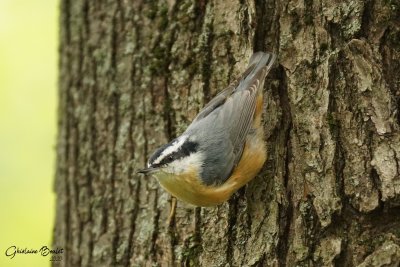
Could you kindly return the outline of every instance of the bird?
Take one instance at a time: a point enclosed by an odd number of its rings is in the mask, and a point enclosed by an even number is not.
[[[226,201],[238,190],[250,181],[259,173],[267,158],[266,145],[264,138],[264,130],[262,124],[264,80],[276,60],[276,55],[272,53],[260,52],[254,52],[250,58],[248,66],[241,76],[218,94],[202,109],[183,133],[168,143],[158,148],[149,158],[146,167],[137,172],[155,177],[163,188],[178,199],[195,206],[210,207],[218,205]]]

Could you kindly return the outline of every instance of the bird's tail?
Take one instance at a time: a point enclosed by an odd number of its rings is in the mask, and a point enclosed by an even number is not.
[[[236,91],[247,90],[257,79],[260,83],[260,89],[264,82],[265,77],[273,65],[277,56],[273,53],[257,52],[251,56],[247,70],[245,71],[237,88]]]
[[[249,73],[248,77],[250,77],[258,72],[265,67],[265,70],[266,74],[267,74],[273,65],[276,59],[276,55],[272,53],[259,52],[255,52],[251,57],[249,61],[249,67],[254,66],[251,72],[252,73]]]

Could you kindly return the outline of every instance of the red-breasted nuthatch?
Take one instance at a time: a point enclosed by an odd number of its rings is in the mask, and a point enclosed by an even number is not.
[[[148,161],[147,167],[138,173],[150,174],[157,178],[162,187],[179,199],[197,206],[212,206],[217,205],[229,199],[232,194],[255,177],[262,167],[266,159],[266,152],[263,128],[261,124],[261,119],[263,108],[263,89],[264,81],[276,58],[274,54],[259,52],[252,54],[248,67],[241,77],[213,98],[199,113],[183,134],[155,151]]]

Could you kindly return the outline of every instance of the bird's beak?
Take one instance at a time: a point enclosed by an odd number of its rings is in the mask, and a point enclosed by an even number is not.
[[[146,168],[138,170],[137,173],[142,174],[146,174],[144,175],[151,173],[152,173],[158,170],[160,168],[149,167],[151,168]]]

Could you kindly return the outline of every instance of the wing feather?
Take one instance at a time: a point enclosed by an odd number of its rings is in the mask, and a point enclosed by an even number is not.
[[[222,183],[229,177],[233,170],[240,160],[243,150],[247,135],[251,127],[256,106],[257,97],[262,91],[263,82],[275,59],[275,55],[259,52],[251,57],[248,67],[241,77],[216,96],[201,110],[196,118],[188,128],[187,131],[196,131],[198,135],[204,137],[208,146],[203,148],[206,154],[206,160],[214,163],[212,164],[205,164],[203,170],[203,176],[205,184]],[[223,166],[220,165],[223,161]]]

